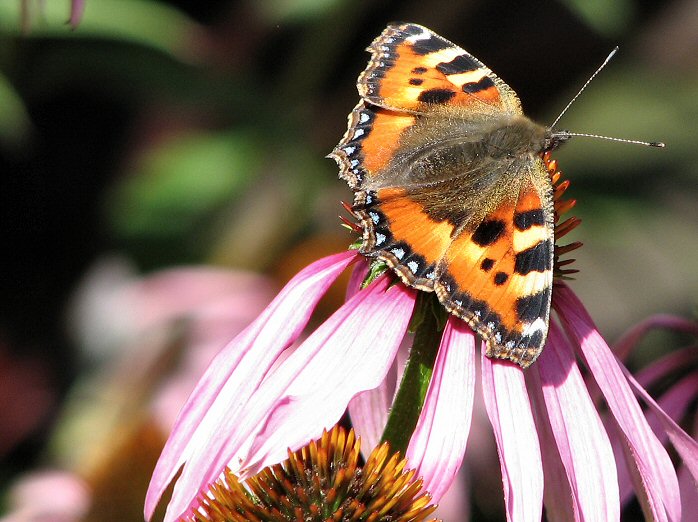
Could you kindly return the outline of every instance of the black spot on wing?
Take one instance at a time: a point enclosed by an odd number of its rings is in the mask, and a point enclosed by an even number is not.
[[[421,66],[413,68],[411,72],[414,74],[422,74],[426,73],[428,69],[426,67],[422,67]]]
[[[466,83],[461,87],[464,92],[473,94],[478,92],[495,86],[494,82],[490,78],[486,76],[477,82]]]
[[[453,91],[448,89],[441,89],[435,88],[421,92],[418,97],[418,101],[431,104],[442,104],[447,102],[453,98],[457,94]]]
[[[551,296],[551,288],[547,288],[538,293],[518,298],[516,304],[517,315],[520,320],[527,323],[535,321],[536,319],[544,317],[549,307]]]
[[[521,275],[525,275],[533,271],[542,272],[552,269],[552,262],[550,254],[552,250],[552,246],[549,240],[540,242],[531,248],[522,251],[515,255],[515,272]]]
[[[416,40],[413,45],[413,48],[416,54],[423,55],[429,54],[453,47],[453,44],[433,34],[428,37],[430,38]]]
[[[509,275],[503,272],[499,272],[495,275],[494,279],[494,283],[498,286],[500,286],[504,284],[508,279]]]
[[[410,84],[416,86],[418,86],[422,84],[423,82],[423,80],[418,78],[410,78],[409,83]]]
[[[458,74],[478,69],[480,65],[466,55],[458,55],[449,62],[441,62],[435,68],[446,75]]]
[[[544,333],[538,329],[528,337],[524,337],[527,341],[527,346],[531,347],[543,348],[542,347],[545,341]]]
[[[485,258],[481,263],[480,268],[485,271],[488,271],[492,269],[494,265],[494,260],[490,258]]]
[[[517,229],[523,231],[535,226],[541,226],[545,224],[545,218],[542,209],[537,209],[533,210],[514,213],[514,223]]]
[[[505,222],[498,220],[491,220],[489,221],[483,221],[476,229],[472,237],[473,241],[480,246],[486,246],[492,244],[497,241],[504,231],[505,229]]]
[[[410,36],[414,36],[422,34],[424,30],[420,27],[416,25],[410,24],[404,24],[400,26],[400,30],[404,33]]]

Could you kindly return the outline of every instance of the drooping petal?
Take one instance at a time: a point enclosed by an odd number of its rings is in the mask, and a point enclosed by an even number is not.
[[[636,372],[634,376],[640,386],[646,389],[660,380],[672,375],[677,375],[682,373],[685,368],[691,368],[698,365],[698,347],[690,346],[670,353],[654,361],[647,366]]]
[[[397,379],[397,366],[393,364],[383,380],[376,388],[359,393],[351,400],[348,406],[348,411],[355,431],[362,441],[361,452],[366,456],[379,444],[388,419],[390,408],[395,394]]]
[[[194,448],[207,444],[209,439],[228,435],[219,431],[220,424],[226,415],[234,417],[245,404],[279,354],[295,341],[307,323],[315,306],[327,289],[356,256],[355,252],[343,252],[320,260],[307,267],[290,281],[261,315],[222,350],[211,363],[181,411],[154,471],[146,496],[145,515],[149,520],[163,492],[184,462],[188,460]],[[198,462],[189,462],[189,467],[198,466]]]
[[[414,293],[398,284],[386,292],[387,280],[383,278],[364,291],[360,292],[339,309],[287,358],[265,376],[263,381],[233,415],[227,411],[218,411],[219,421],[215,431],[193,448],[189,460],[175,486],[165,519],[170,522],[188,510],[202,486],[215,480],[226,465],[241,477],[286,458],[286,448],[296,449],[315,437],[338,420],[352,395],[359,391],[374,387],[382,380],[407,325],[414,302]]]
[[[684,332],[694,335],[698,335],[698,323],[679,317],[666,314],[659,314],[647,318],[626,331],[614,345],[613,350],[619,359],[625,360],[632,350],[637,344],[650,330],[659,328]]]
[[[668,436],[674,447],[681,457],[686,467],[698,483],[698,443],[679,426],[674,420],[647,392],[634,378],[627,369],[624,369],[627,378],[631,385],[649,407],[652,412],[659,420],[664,431]],[[662,401],[668,407],[675,408],[682,413],[689,405],[691,399],[695,400],[698,395],[698,374],[693,373],[680,381],[662,397]]]
[[[540,522],[542,514],[543,492],[544,485],[540,446],[522,370],[511,363],[490,359],[484,355],[485,351],[483,346],[481,365],[483,395],[487,412],[494,432],[499,454],[506,508],[507,519],[512,522]]]
[[[697,482],[694,476],[691,475],[686,467],[681,467],[679,470],[679,481],[682,504],[682,513],[698,513],[698,487],[696,486]],[[693,422],[692,431],[694,439],[698,438],[698,416],[695,417]]]
[[[443,334],[433,372],[418,423],[410,441],[407,452],[409,467],[417,470],[417,476],[423,477],[425,489],[430,492],[434,501],[438,502],[442,495],[448,490],[461,466],[470,429],[474,400],[475,378],[475,338],[471,329],[462,321],[451,316],[448,320]]]
[[[544,476],[544,505],[547,519],[580,522],[580,517],[578,503],[572,491],[565,467],[562,461],[559,451],[545,451],[541,451]],[[529,386],[529,394],[534,410],[540,444],[541,448],[555,448],[557,443],[545,409],[545,404],[539,382]],[[527,378],[534,382],[533,376],[535,372],[531,371]]]
[[[361,290],[361,286],[368,274],[369,264],[365,259],[361,258],[355,263],[346,291],[346,300],[348,300]]]
[[[571,347],[555,322],[551,321],[548,341],[542,354],[532,369],[531,377],[540,387],[545,406],[537,410],[546,415],[571,489],[575,511],[581,520],[598,520],[611,521],[620,519],[620,505],[616,465],[610,441],[586,388],[583,377],[576,364]],[[532,393],[532,399],[536,402],[537,396]],[[545,451],[544,460],[549,452]]]
[[[636,465],[640,480],[636,484],[642,484],[643,494],[638,493],[639,498],[647,501],[644,507],[651,512],[646,515],[655,519],[676,521],[680,520],[681,507],[676,474],[668,454],[651,429],[631,389],[618,361],[602,337],[580,301],[563,283],[557,287],[554,305],[563,324],[569,335],[578,345],[595,381],[600,388],[618,426],[624,435],[629,454]]]
[[[362,301],[343,314],[335,314],[311,335],[286,362],[269,377],[254,398],[265,404],[270,397],[273,405],[263,429],[258,432],[246,460],[242,464],[244,476],[283,459],[286,455],[286,448],[296,449],[336,423],[346,409],[351,398],[363,391],[375,388],[383,381],[394,359],[410,320],[415,300],[415,292],[399,284],[386,289],[388,278],[384,277],[353,298],[364,297]],[[289,382],[282,396],[273,397],[278,382]]]

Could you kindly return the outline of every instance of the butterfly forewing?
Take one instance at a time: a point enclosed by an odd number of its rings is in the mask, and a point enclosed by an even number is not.
[[[520,103],[514,91],[510,88],[480,61],[459,47],[424,27],[414,24],[390,24],[368,49],[372,55],[369,65],[359,79],[358,88],[362,98],[374,104],[388,108],[421,112],[430,111],[429,106],[445,104],[467,107],[473,110],[486,112],[492,110],[506,111],[516,115],[521,113]]]

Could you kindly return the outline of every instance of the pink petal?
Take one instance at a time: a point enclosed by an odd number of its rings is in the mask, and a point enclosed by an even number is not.
[[[624,369],[629,382],[636,392],[645,402],[660,421],[665,432],[682,459],[685,465],[697,482],[698,480],[698,443],[682,429],[678,425],[650,395],[645,391],[628,371]],[[662,398],[662,402],[682,413],[687,409],[692,400],[698,397],[698,374],[693,373],[682,380],[674,386]]]
[[[186,465],[176,483],[164,522],[170,522],[188,510],[202,487],[216,479],[225,466],[229,465],[234,473],[250,472],[286,458],[286,447],[298,448],[336,422],[353,394],[377,385],[384,378],[380,366],[383,358],[386,372],[390,362],[393,337],[397,346],[404,332],[398,329],[407,325],[415,294],[398,284],[386,292],[387,278],[382,278],[365,291],[360,292],[338,310],[287,358],[265,376],[263,382],[255,388],[243,402],[237,402],[234,409],[219,408],[215,413],[218,422],[212,431],[207,431],[192,449]]]
[[[686,467],[682,466],[679,470],[679,481],[682,503],[682,513],[698,513],[698,487],[696,486],[697,482],[694,476],[691,476]],[[694,440],[698,434],[698,416],[694,417],[693,430]]]
[[[425,490],[431,494],[434,501],[438,502],[444,493],[448,490],[461,466],[470,429],[474,400],[475,378],[475,339],[472,330],[462,321],[451,316],[448,320],[441,341],[432,377],[416,429],[411,438],[406,454],[408,458],[408,467],[417,469],[417,475],[423,478]]]
[[[547,417],[572,494],[574,509],[580,520],[620,520],[620,506],[616,465],[611,444],[585,385],[584,380],[573,356],[573,351],[557,324],[551,321],[548,341],[542,354],[532,369],[531,376],[540,388],[544,402],[537,411]],[[544,452],[544,461],[551,452]],[[537,402],[538,397],[534,394],[532,398]]]
[[[680,520],[681,507],[676,474],[668,454],[652,431],[630,388],[618,361],[600,334],[582,304],[566,285],[559,284],[555,296],[554,305],[562,322],[569,335],[579,344],[582,354],[614,417],[625,436],[630,453],[637,467],[647,501],[646,507],[651,511],[651,516],[660,520]]]
[[[358,394],[351,400],[348,406],[348,410],[355,432],[361,439],[361,445],[362,453],[366,456],[380,443],[396,389],[397,377],[397,368],[394,363],[378,387]]]
[[[293,343],[306,325],[315,306],[327,289],[356,256],[355,252],[343,252],[320,260],[307,267],[292,279],[260,316],[223,349],[213,360],[181,411],[154,471],[146,496],[145,515],[149,520],[163,492],[184,462],[190,459],[193,453],[202,446],[207,447],[213,438],[219,446],[230,433],[219,429],[226,419],[235,418],[246,404],[250,396],[280,353]],[[201,463],[191,459],[186,467],[189,471],[201,468]],[[190,493],[193,499],[204,480],[200,480]]]
[[[507,362],[492,360],[485,356],[485,350],[483,345],[481,364],[483,395],[487,412],[495,435],[500,461],[507,516],[507,520],[518,522],[526,521],[537,522],[541,521],[544,483],[540,448],[530,403],[521,368]]]
[[[361,439],[361,449],[364,456],[368,456],[372,450],[380,443],[383,431],[387,422],[389,410],[393,400],[397,381],[397,366],[394,362],[382,382],[376,388],[359,393],[349,403],[348,410],[355,432]],[[347,300],[360,290],[361,283],[365,280],[368,273],[369,264],[366,262],[356,264],[347,288]]]
[[[347,309],[335,314],[313,333],[263,385],[252,400],[273,404],[264,427],[259,431],[242,466],[245,470],[244,476],[285,459],[289,447],[294,450],[320,435],[323,429],[328,429],[340,419],[352,397],[360,392],[377,387],[384,379],[394,359],[410,320],[415,299],[415,292],[399,284],[388,288],[389,280],[385,276],[344,305]],[[279,383],[289,382],[285,389],[280,389]],[[256,403],[255,410],[261,409]]]
[[[625,360],[629,354],[635,347],[642,337],[644,337],[651,329],[665,329],[685,332],[694,335],[698,335],[698,323],[680,317],[664,314],[659,314],[650,317],[642,321],[626,331],[614,345],[613,350],[619,359]]]
[[[580,521],[579,508],[578,503],[573,494],[568,476],[559,451],[542,451],[542,458],[544,477],[544,504],[547,520]],[[528,387],[535,414],[541,448],[551,448],[556,447],[556,440],[545,409],[545,404],[539,382]],[[533,376],[535,372],[531,371],[527,379]]]
[[[470,513],[471,509],[470,502],[470,493],[471,489],[468,477],[464,469],[455,476],[452,485],[439,501],[437,510],[433,513],[433,517],[439,520],[453,522],[470,522]]]
[[[643,388],[647,388],[662,379],[673,374],[681,374],[685,368],[690,368],[698,365],[698,350],[694,345],[668,354],[653,362],[636,373],[634,376],[637,381]]]
[[[346,292],[346,300],[348,300],[361,290],[361,286],[368,274],[369,268],[369,263],[363,258],[359,258],[359,261],[356,262],[349,281]]]

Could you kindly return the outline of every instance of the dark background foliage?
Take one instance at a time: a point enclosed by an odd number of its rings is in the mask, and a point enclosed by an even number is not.
[[[43,447],[62,397],[84,366],[78,347],[66,331],[66,308],[79,282],[97,260],[114,253],[129,259],[144,273],[163,267],[192,263],[249,269],[273,275],[281,283],[307,261],[346,246],[352,239],[338,224],[339,201],[351,198],[332,161],[323,159],[345,131],[347,115],[358,99],[354,81],[368,59],[364,49],[389,21],[402,20],[424,24],[478,56],[517,91],[529,116],[549,123],[616,43],[622,51],[564,117],[560,126],[576,131],[667,142],[664,150],[576,138],[555,155],[572,185],[569,194],[578,200],[577,213],[585,223],[570,238],[586,243],[575,263],[581,271],[573,285],[609,340],[646,315],[659,312],[693,314],[698,283],[698,182],[698,35],[698,12],[691,0],[598,2],[580,0],[500,2],[473,1],[265,0],[229,1],[87,0],[83,21],[74,32],[66,25],[68,2],[47,1],[43,12],[28,1],[30,20],[21,23],[19,1],[0,4],[0,233],[3,263],[0,292],[0,355],[8,370],[22,366],[54,397],[52,405],[3,456],[0,481],[31,465]],[[639,356],[643,358],[674,345],[662,336]],[[13,400],[11,387],[0,403]]]

